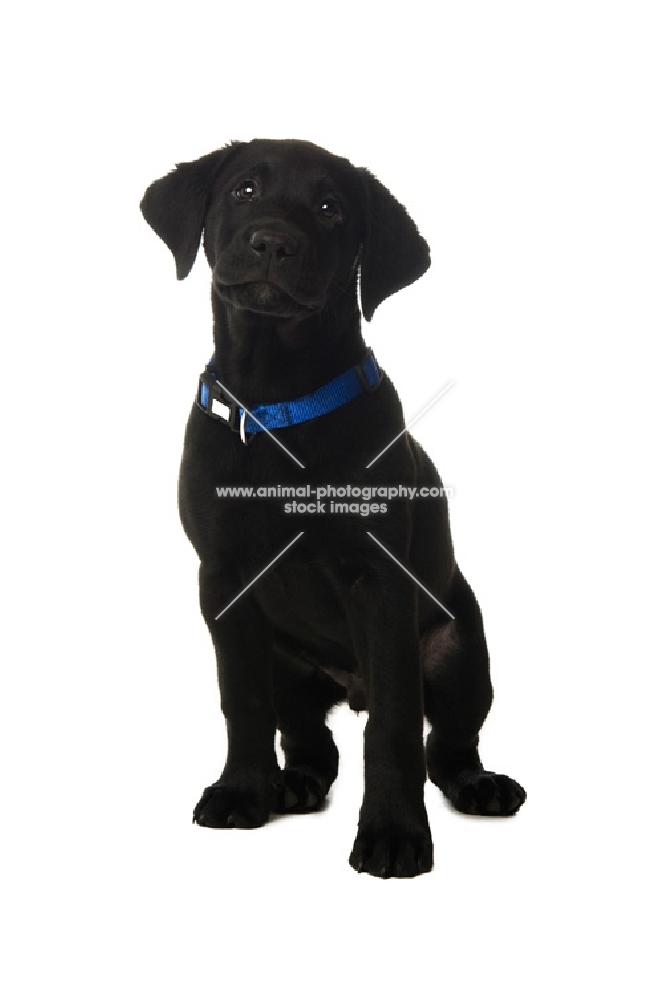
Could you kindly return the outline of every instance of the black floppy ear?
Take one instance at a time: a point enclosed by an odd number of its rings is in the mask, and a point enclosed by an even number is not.
[[[171,251],[176,261],[177,279],[182,281],[190,272],[197,256],[214,180],[231,155],[247,144],[234,142],[228,146],[208,154],[194,161],[177,164],[173,171],[152,183],[146,191],[140,205],[141,212],[148,223]]]
[[[367,170],[359,169],[364,195],[365,217],[365,229],[361,255],[361,275],[360,280],[362,312],[367,321],[371,320],[377,306],[389,296],[415,281],[425,273],[430,264],[429,247],[406,210],[388,190]]]

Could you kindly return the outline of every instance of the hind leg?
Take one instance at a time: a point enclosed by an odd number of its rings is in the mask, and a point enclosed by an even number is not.
[[[455,620],[444,621],[432,627],[422,639],[422,659],[424,679],[424,711],[432,726],[426,748],[427,767],[430,778],[458,810],[467,814],[505,816],[514,814],[525,801],[526,793],[518,783],[509,777],[486,770],[481,763],[478,751],[479,731],[488,713],[492,699],[488,653],[482,625],[481,612],[470,588],[458,569],[447,604],[455,615]]]
[[[283,653],[277,653],[274,675],[274,696],[278,728],[281,732],[281,745],[285,758],[285,766],[278,781],[276,810],[282,813],[315,811],[320,808],[338,772],[339,755],[330,730],[325,723],[329,709],[344,698],[345,689],[322,672]]]

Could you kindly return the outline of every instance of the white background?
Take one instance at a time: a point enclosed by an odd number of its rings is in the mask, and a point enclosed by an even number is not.
[[[660,375],[663,264],[662,11],[657,2],[505,2],[311,5],[255,3],[34,4],[6,17],[3,33],[3,363],[1,367],[4,444],[2,782],[4,996],[10,997],[378,996],[655,997],[661,940],[661,510]],[[343,758],[328,810],[243,833],[200,830],[189,821],[199,793],[221,770],[224,743],[211,645],[197,607],[196,560],[178,524],[175,489],[183,427],[211,341],[207,271],[202,256],[187,282],[177,284],[171,255],[141,219],[137,206],[147,184],[173,167],[238,137],[306,137],[370,169],[405,203],[432,247],[433,265],[425,278],[381,306],[365,334],[412,415],[452,377],[456,384],[415,428],[455,495],[450,507],[457,556],[484,609],[496,697],[482,740],[484,762],[521,780],[530,798],[513,821],[480,821],[457,815],[427,786],[436,870],[416,880],[380,882],[348,867],[362,789],[362,719],[338,710],[332,720]]]

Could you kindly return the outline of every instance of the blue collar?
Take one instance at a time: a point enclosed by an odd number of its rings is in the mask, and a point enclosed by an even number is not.
[[[201,376],[196,401],[199,407],[209,416],[226,424],[241,437],[245,445],[257,433],[299,424],[334,411],[364,392],[373,392],[382,381],[382,374],[371,350],[361,363],[352,367],[311,393],[291,401],[254,405],[249,413],[220,386],[213,367],[214,356]],[[249,439],[246,434],[253,435]]]

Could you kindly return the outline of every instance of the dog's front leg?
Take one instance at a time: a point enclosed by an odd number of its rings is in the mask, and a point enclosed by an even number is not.
[[[272,693],[272,631],[250,593],[243,595],[218,617],[241,588],[217,572],[207,571],[203,565],[200,572],[200,596],[201,608],[215,646],[222,710],[226,720],[228,743],[226,764],[218,781],[206,788],[194,811],[193,820],[200,825],[214,827],[256,827],[265,823],[275,803],[275,786],[279,773],[275,749],[276,721]]]
[[[411,877],[430,870],[433,862],[432,842],[423,796],[426,775],[423,744],[422,678],[420,668],[415,585],[396,567],[384,566],[382,578],[366,577],[354,586],[348,608],[355,648],[368,692],[369,717],[365,730],[365,788],[357,835],[349,860],[354,869],[382,877]]]

